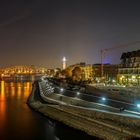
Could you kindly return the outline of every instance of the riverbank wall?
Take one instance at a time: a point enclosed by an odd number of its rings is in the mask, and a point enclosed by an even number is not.
[[[127,140],[135,138],[140,138],[140,122],[139,118],[130,117],[119,115],[115,113],[111,113],[100,111],[96,109],[88,109],[80,106],[80,104],[77,106],[75,101],[68,97],[66,98],[57,96],[57,94],[53,93],[47,96],[45,96],[41,87],[41,82],[35,82],[33,86],[32,92],[28,100],[28,104],[35,110],[42,113],[43,114],[61,122],[62,122],[67,125],[85,132],[90,135],[95,136],[101,139],[114,140]],[[86,103],[81,101],[80,100],[81,104],[82,104]]]

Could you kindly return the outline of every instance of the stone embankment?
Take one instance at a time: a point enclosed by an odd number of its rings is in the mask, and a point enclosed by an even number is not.
[[[58,95],[54,93],[53,93],[47,96],[46,95],[45,96],[41,87],[41,82],[35,82],[33,86],[32,92],[28,100],[28,104],[34,109],[39,112],[40,112],[49,117],[62,122],[65,124],[77,129],[81,130],[89,134],[90,135],[95,136],[102,139],[113,140],[127,140],[135,138],[140,138],[140,119],[137,117],[129,117],[124,115],[120,115],[116,113],[100,111],[95,108],[91,109],[85,108],[86,107],[77,106],[72,98],[68,97],[66,98],[58,97]],[[83,105],[84,101],[80,101]]]

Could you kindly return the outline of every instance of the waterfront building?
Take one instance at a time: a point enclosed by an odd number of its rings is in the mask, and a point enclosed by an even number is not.
[[[93,72],[94,74],[93,66],[91,64],[87,64],[84,62],[80,63],[76,63],[78,64],[70,65],[71,66],[67,67],[66,72],[68,76],[68,77],[72,77],[73,81],[74,80],[81,81],[79,80],[84,81],[92,81],[93,79]]]
[[[104,64],[103,67],[104,74],[103,77],[104,82],[110,82],[108,83],[116,82],[117,78],[118,70],[118,64],[112,64],[106,63],[108,64]],[[101,80],[101,64],[93,64],[93,68],[95,72],[94,75],[94,81],[97,82],[101,82],[102,78]]]
[[[136,85],[136,86],[140,85],[140,50],[136,50],[138,51],[127,52],[122,54],[121,57],[121,63],[118,70],[118,74],[117,77],[120,84],[131,85]]]

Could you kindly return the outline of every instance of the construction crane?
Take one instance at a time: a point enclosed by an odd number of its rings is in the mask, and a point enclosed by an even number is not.
[[[107,50],[108,51],[121,48],[128,47],[132,45],[134,45],[140,43],[140,41],[134,41],[136,42],[131,42],[126,44],[122,44],[117,46],[115,46],[108,48],[102,49],[100,50],[101,56],[101,78],[105,77],[104,76],[104,67],[103,60],[104,54]]]

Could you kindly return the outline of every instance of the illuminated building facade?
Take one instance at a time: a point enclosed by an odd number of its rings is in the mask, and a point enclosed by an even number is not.
[[[67,68],[66,70],[70,72],[67,72],[71,74],[69,74],[71,78],[72,76],[73,78],[73,73],[74,75],[73,71],[76,70],[77,67],[77,73],[76,71],[74,72],[78,74],[75,75],[77,75],[77,79],[79,79],[83,81],[92,81],[93,79],[93,75],[94,71],[93,70],[93,66],[89,64],[87,64],[83,62],[81,63],[75,64],[68,67]]]
[[[118,72],[118,65],[116,64],[107,64],[109,63],[103,65],[104,75],[103,74],[104,78],[104,81],[109,82],[115,81],[118,79],[116,79]],[[101,80],[101,64],[94,64],[93,66],[94,72],[95,70],[94,77],[94,81],[96,82],[100,82]]]
[[[120,84],[131,85],[140,85],[140,50],[136,50],[138,51],[126,52],[128,53],[123,53],[121,57],[121,63],[118,71],[118,75],[117,77]]]
[[[93,71],[93,66],[89,64],[84,64],[86,65],[81,66],[82,72],[83,70],[82,76],[83,80],[87,81],[86,80],[92,81],[93,79],[94,69]]]

